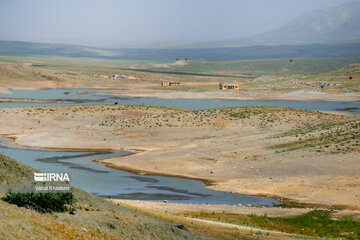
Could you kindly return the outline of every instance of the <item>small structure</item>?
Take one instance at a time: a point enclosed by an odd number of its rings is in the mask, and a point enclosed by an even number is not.
[[[223,90],[226,89],[239,89],[239,85],[234,84],[220,83],[219,85],[219,89]]]
[[[169,86],[176,85],[180,85],[180,82],[169,82]]]
[[[176,85],[180,85],[180,82],[175,82],[171,81],[169,82],[163,82],[162,81],[161,86],[167,86],[165,85],[171,86]]]

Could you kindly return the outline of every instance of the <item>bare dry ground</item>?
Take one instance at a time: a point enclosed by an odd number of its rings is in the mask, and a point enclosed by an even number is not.
[[[356,117],[310,111],[271,107],[228,108],[197,111],[190,111],[142,106],[71,106],[69,107],[43,107],[24,109],[4,109],[0,111],[0,134],[5,134],[15,139],[17,144],[48,148],[119,149],[138,150],[137,154],[100,161],[107,166],[139,173],[187,177],[202,180],[208,183],[210,188],[225,191],[290,199],[299,202],[356,209],[360,209],[359,146],[359,128],[360,122]]]

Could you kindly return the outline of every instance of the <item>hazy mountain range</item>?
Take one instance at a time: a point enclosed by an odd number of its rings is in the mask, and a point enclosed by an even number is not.
[[[185,58],[201,60],[218,60],[220,61],[242,59],[279,58],[300,58],[317,57],[321,58],[332,57],[360,57],[360,2],[352,2],[340,6],[323,10],[313,11],[297,18],[283,26],[275,30],[270,32],[249,37],[219,41],[197,42],[166,42],[134,48],[97,48],[74,45],[60,44],[34,43],[15,41],[0,41],[0,55],[25,56],[39,55],[54,56],[81,57],[92,57],[118,59],[143,59],[166,60],[173,60],[177,58]]]
[[[282,45],[307,44],[322,43],[326,44],[341,43],[349,43],[360,42],[360,2],[357,1],[344,4],[339,6],[321,10],[312,11],[298,17],[279,28],[269,32],[241,38],[230,39],[221,41],[195,42],[186,45],[189,47],[233,47],[257,45]]]
[[[212,41],[202,41],[180,40],[174,41],[144,42],[138,41],[131,43],[127,43],[121,47],[140,48],[198,48],[239,47],[259,45],[271,46],[276,45],[290,45],[313,44],[332,44],[355,43],[360,42],[360,1],[354,1],[338,6],[321,10],[311,11],[298,17],[282,26],[277,29],[264,33],[245,37]]]

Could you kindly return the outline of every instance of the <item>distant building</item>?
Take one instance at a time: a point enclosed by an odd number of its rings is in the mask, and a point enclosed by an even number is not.
[[[226,89],[239,89],[239,85],[234,84],[220,83],[219,85],[219,89],[223,90]]]
[[[162,81],[161,86],[167,86],[165,85],[171,86],[176,85],[180,85],[180,82],[177,82],[171,81],[169,82],[163,82]]]
[[[180,85],[180,82],[169,82],[169,86],[176,85]]]

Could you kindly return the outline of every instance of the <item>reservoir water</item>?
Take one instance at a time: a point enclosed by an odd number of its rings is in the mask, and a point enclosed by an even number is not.
[[[124,171],[108,168],[101,164],[92,161],[96,160],[125,155],[129,153],[125,151],[116,152],[96,151],[70,151],[44,150],[17,146],[10,143],[8,139],[4,138],[0,138],[0,153],[11,157],[22,163],[34,168],[43,172],[66,172],[70,174],[72,185],[91,193],[106,197],[126,199],[151,200],[156,201],[168,200],[169,202],[223,204],[231,204],[272,205],[277,203],[277,201],[260,197],[237,194],[210,190],[200,181],[179,178],[156,176],[149,176],[132,174]]]
[[[0,108],[21,107],[50,106],[57,105],[77,105],[100,104],[114,104],[116,101],[118,104],[133,105],[140,105],[159,106],[192,110],[197,110],[214,108],[227,107],[256,106],[268,106],[287,107],[308,110],[331,111],[341,111],[360,112],[360,101],[301,101],[279,100],[229,100],[207,99],[165,99],[145,97],[138,97],[116,96],[110,94],[103,94],[108,91],[112,91],[114,90],[92,89],[47,89],[43,90],[10,90],[13,92],[9,94],[0,94],[0,98],[21,98],[39,100],[52,100],[57,102],[43,103],[28,103],[20,102],[16,103],[12,102],[0,102]],[[97,94],[100,90],[102,94]]]

